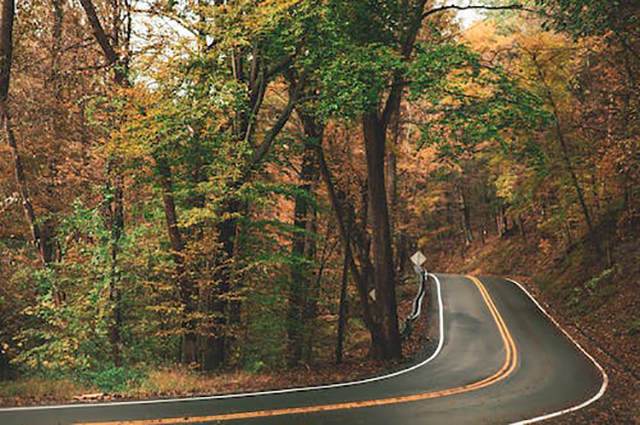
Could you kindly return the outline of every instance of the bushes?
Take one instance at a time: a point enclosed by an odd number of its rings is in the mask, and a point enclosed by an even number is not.
[[[140,385],[143,382],[147,375],[146,371],[139,369],[120,367],[111,367],[97,372],[88,372],[84,374],[84,379],[89,383],[101,390],[102,392],[110,394],[117,393],[125,393],[129,388]]]

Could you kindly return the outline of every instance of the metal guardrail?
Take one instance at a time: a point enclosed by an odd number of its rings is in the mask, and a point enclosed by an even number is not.
[[[401,332],[401,338],[404,340],[408,339],[411,335],[413,322],[418,319],[421,313],[422,304],[426,291],[426,284],[428,277],[428,272],[421,267],[415,265],[414,268],[419,277],[419,285],[418,292],[413,301],[412,312],[405,320],[403,329]]]

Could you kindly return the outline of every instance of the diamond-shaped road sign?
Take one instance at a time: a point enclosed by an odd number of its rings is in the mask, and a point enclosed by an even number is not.
[[[420,267],[426,260],[426,258],[422,252],[418,250],[411,258],[411,260],[416,266]]]

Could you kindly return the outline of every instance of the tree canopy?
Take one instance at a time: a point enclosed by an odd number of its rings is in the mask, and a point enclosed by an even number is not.
[[[131,379],[145,367],[182,364],[208,370],[296,367],[331,360],[337,332],[339,350],[391,361],[403,357],[403,319],[399,314],[400,291],[411,272],[406,263],[415,248],[424,248],[435,263],[485,237],[513,238],[517,230],[541,251],[588,236],[604,254],[616,235],[602,236],[605,223],[628,223],[636,217],[637,171],[636,94],[637,30],[635,9],[628,2],[543,0],[530,4],[487,4],[487,17],[465,28],[456,17],[455,9],[425,0],[294,0],[164,1],[42,0],[16,4],[3,0],[0,34],[0,106],[4,138],[0,159],[0,361],[3,373],[74,377],[94,382],[116,373]]]

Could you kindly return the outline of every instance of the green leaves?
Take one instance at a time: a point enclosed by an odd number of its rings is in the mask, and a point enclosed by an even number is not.
[[[526,132],[549,122],[550,116],[544,109],[540,99],[520,85],[500,68],[483,66],[480,57],[464,45],[448,43],[420,48],[411,69],[411,90],[414,98],[421,99],[429,105],[428,120],[422,127],[421,145],[438,147],[441,158],[455,162],[461,158],[473,154],[484,142],[498,142],[503,149],[525,157],[528,153],[535,156],[540,152],[530,143],[519,147],[512,143],[516,134]]]
[[[605,35],[618,41],[625,38],[627,34],[637,33],[638,17],[632,1],[590,0],[537,0],[536,3],[552,10],[549,23],[562,31],[570,33],[579,38],[595,35]]]
[[[399,55],[387,46],[380,44],[368,44],[362,46],[352,45],[336,55],[323,69],[323,74],[320,82],[322,97],[320,109],[325,115],[348,119],[352,119],[360,115],[371,111],[378,107],[381,95],[389,88],[390,81],[395,72],[402,69],[404,65]]]
[[[409,65],[408,74],[410,94],[415,98],[423,96],[432,101],[438,101],[451,90],[460,90],[462,85],[472,78],[477,77],[480,71],[480,57],[467,46],[462,44],[446,42],[447,43],[427,44],[416,47],[415,57]]]
[[[337,23],[341,28],[344,34],[359,45],[376,44],[391,46],[399,39],[405,24],[407,8],[401,2],[378,0],[330,0],[328,4],[331,11],[331,20]]]

